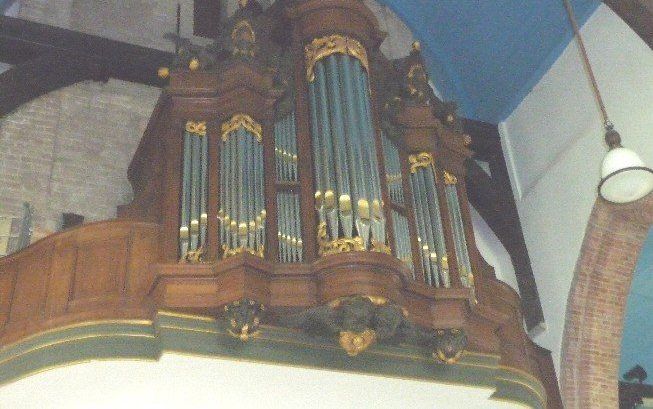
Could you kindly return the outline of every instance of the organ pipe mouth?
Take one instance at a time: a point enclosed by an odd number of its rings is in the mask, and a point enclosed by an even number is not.
[[[199,230],[199,221],[197,220],[192,220],[190,224],[190,229],[191,233],[197,233]]]
[[[359,215],[361,219],[370,219],[370,212],[369,205],[368,201],[364,199],[360,199],[358,202],[358,207]]]
[[[342,213],[350,213],[352,210],[351,199],[349,195],[344,194],[339,197],[339,206]]]
[[[327,209],[331,209],[335,207],[335,195],[333,191],[331,190],[327,190],[324,195],[324,202],[325,206]]]
[[[189,230],[187,226],[182,226],[180,229],[180,238],[183,239],[188,239],[189,237]]]

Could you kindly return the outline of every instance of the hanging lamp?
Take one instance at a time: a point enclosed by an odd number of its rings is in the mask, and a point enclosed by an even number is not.
[[[592,88],[600,109],[605,128],[605,141],[610,149],[603,160],[601,170],[601,180],[598,186],[599,193],[605,200],[615,203],[629,203],[642,198],[653,190],[653,170],[645,165],[637,153],[622,146],[620,136],[608,116],[606,108],[598,87],[573,10],[569,0],[563,0],[577,42],[579,46],[583,62],[588,73]]]

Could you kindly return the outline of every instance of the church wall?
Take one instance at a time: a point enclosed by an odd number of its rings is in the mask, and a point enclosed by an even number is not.
[[[601,161],[607,149],[603,141],[602,121],[581,62],[577,46],[572,42],[548,72],[519,106],[500,127],[522,225],[544,311],[547,329],[534,340],[552,351],[558,371],[568,295],[592,207],[597,197]],[[648,47],[627,25],[606,6],[602,4],[582,29],[589,55],[611,118],[622,137],[624,145],[637,151],[648,165],[653,165],[653,148],[651,132],[653,128],[653,83],[650,79],[653,71],[653,55]],[[599,324],[595,330],[604,331]]]
[[[34,207],[36,238],[57,230],[60,224],[61,212],[81,213],[88,220],[101,220],[115,217],[117,205],[128,203],[131,197],[131,189],[126,177],[126,170],[141,137],[160,91],[156,88],[113,80],[107,83],[85,82],[53,92],[30,102],[0,120],[0,178],[3,182],[0,192],[0,209],[2,214],[21,215],[23,202],[28,202]]]

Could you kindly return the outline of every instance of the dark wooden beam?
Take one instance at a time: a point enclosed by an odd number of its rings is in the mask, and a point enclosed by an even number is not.
[[[0,75],[0,117],[9,113],[19,106],[37,97],[60,88],[85,80],[106,81],[108,78],[104,69],[93,61],[87,58],[74,57],[64,52],[60,53],[47,53],[41,56],[14,66]]]
[[[471,150],[475,152],[474,158],[489,163],[490,176],[473,160],[468,161],[467,166],[468,172],[466,182],[470,202],[483,218],[499,239],[509,254],[514,267],[522,302],[522,308],[528,329],[532,330],[544,323],[544,318],[541,303],[516,206],[500,141],[497,125],[470,120],[464,120],[464,131],[471,136],[472,140]]]
[[[217,38],[220,29],[222,13],[222,5],[220,0],[194,0],[194,9],[193,14],[194,18],[193,31],[194,35],[197,36],[214,39]]]
[[[649,0],[604,0],[604,3],[607,5],[629,25],[653,50],[653,1]]]
[[[69,57],[73,66],[75,60],[91,61],[102,68],[108,77],[155,86],[161,86],[165,83],[157,77],[157,69],[161,66],[168,66],[174,57],[172,53],[134,45],[74,31],[4,16],[0,16],[0,61],[15,65],[47,55],[56,55]]]

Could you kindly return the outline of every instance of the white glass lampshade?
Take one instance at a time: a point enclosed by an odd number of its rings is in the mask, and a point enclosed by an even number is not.
[[[632,150],[620,146],[612,149],[606,154],[602,164],[601,177],[601,181],[599,185],[599,192],[602,197],[610,202],[619,203],[627,203],[635,201],[645,196],[653,190],[653,170],[645,165],[641,158]]]

